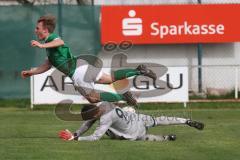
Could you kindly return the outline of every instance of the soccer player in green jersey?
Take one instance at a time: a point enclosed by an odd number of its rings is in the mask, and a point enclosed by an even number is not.
[[[21,72],[22,78],[26,78],[33,75],[40,74],[47,71],[53,66],[63,73],[68,76],[73,80],[73,84],[84,97],[91,103],[96,103],[101,101],[105,101],[114,102],[123,100],[130,104],[135,105],[136,101],[133,97],[129,91],[123,94],[112,93],[108,92],[97,93],[93,88],[94,83],[106,84],[110,84],[118,80],[124,79],[131,76],[142,75],[150,77],[156,80],[156,75],[153,71],[149,69],[144,65],[140,65],[135,69],[123,69],[115,71],[112,76],[101,71],[100,71],[98,75],[87,75],[87,77],[90,77],[91,83],[87,82],[84,77],[88,68],[94,69],[95,67],[89,64],[82,59],[78,59],[74,57],[71,53],[69,47],[65,43],[58,35],[54,33],[56,22],[56,18],[51,15],[46,15],[39,18],[36,25],[35,32],[39,40],[44,41],[46,43],[41,43],[35,40],[31,41],[31,47],[45,48],[47,52],[47,58],[43,64],[35,68],[29,70],[25,70]],[[79,67],[76,63],[80,63]]]

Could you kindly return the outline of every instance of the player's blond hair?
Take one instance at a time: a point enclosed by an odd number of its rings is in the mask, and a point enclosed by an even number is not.
[[[55,29],[56,23],[56,17],[52,15],[48,14],[47,15],[41,16],[38,20],[37,22],[39,23],[41,22],[43,23],[43,27],[47,28],[49,32],[49,33],[53,33]]]

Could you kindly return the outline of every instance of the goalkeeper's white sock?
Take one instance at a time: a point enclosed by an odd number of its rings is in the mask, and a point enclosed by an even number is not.
[[[167,140],[164,136],[158,135],[154,135],[148,134],[144,136],[143,140],[148,141],[166,141]]]

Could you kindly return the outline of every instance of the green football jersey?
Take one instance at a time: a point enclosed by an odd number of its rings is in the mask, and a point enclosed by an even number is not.
[[[48,59],[52,65],[58,69],[58,70],[62,72],[66,75],[70,77],[74,74],[76,67],[76,58],[71,54],[70,49],[65,43],[63,46],[61,46],[54,48],[46,48]],[[50,42],[60,37],[56,34],[53,33],[49,35],[49,37],[45,40],[45,44],[46,43]]]

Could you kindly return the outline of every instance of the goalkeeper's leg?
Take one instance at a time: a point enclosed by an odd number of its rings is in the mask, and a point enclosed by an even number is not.
[[[177,125],[186,124],[186,123],[188,119],[175,117],[159,116],[161,117],[154,117],[156,127],[158,125]]]
[[[182,124],[186,124],[186,123],[188,119],[175,117],[170,117],[164,116],[156,117],[148,116],[150,115],[139,114],[139,118],[144,122],[144,124],[147,128],[156,126],[161,125],[173,125]]]
[[[153,117],[148,115],[140,114],[139,113],[138,118],[142,120],[145,126],[148,128],[156,126],[165,125],[187,125],[191,127],[193,127],[197,129],[202,130],[204,128],[204,124],[201,122],[195,121],[188,119],[176,117],[166,117],[168,116]]]
[[[157,117],[153,118],[155,122],[156,127],[158,125],[187,125],[191,127],[193,127],[199,130],[203,130],[204,126],[205,125],[201,122],[195,121],[188,119],[183,118],[175,117],[159,116],[161,117]]]

